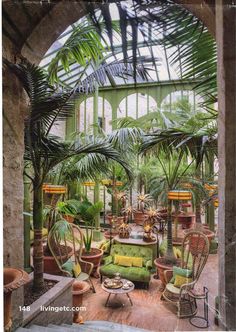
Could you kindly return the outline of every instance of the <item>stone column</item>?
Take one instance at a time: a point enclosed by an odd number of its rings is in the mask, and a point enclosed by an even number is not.
[[[219,162],[219,265],[219,288],[220,310],[220,320],[222,327],[231,330],[236,330],[236,230],[236,45],[236,9],[231,0],[216,0],[216,36],[218,51],[218,86],[219,108],[219,118],[218,122],[219,128],[219,140],[218,144]]]
[[[23,232],[24,228],[23,217],[23,174],[24,134],[24,112],[26,105],[23,91],[18,80],[8,69],[4,69],[3,74],[3,196],[3,229],[4,251],[4,267],[24,268],[24,254],[23,247],[24,236]],[[23,288],[19,288],[16,292],[14,292],[12,297],[13,311],[13,328],[17,327],[22,321],[22,313],[18,307],[23,305]]]

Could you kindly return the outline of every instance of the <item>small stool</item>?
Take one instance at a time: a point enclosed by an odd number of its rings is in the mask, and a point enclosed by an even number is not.
[[[205,328],[209,327],[208,312],[208,293],[209,291],[207,287],[203,287],[203,293],[196,293],[193,291],[189,291],[188,293],[195,301],[198,300],[204,300],[204,316],[199,316],[195,315],[189,319],[190,324],[198,328]],[[197,322],[194,321],[203,321],[203,325],[197,325]]]

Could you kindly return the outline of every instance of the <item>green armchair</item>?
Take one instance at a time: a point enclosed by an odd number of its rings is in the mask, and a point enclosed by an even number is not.
[[[109,256],[103,259],[103,264],[100,268],[101,283],[103,276],[114,277],[114,273],[120,273],[121,277],[132,281],[143,282],[148,286],[151,278],[151,273],[153,257],[152,249],[148,248],[144,246],[128,245],[120,244],[114,244],[111,248],[111,252]],[[143,262],[142,267],[130,266],[129,267],[115,264],[115,255],[130,257],[139,257],[143,258]]]

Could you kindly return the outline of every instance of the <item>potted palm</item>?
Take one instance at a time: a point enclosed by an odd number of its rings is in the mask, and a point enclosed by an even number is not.
[[[82,222],[83,220],[85,224],[85,233],[83,237],[84,243],[84,247],[82,253],[82,257],[81,255],[82,260],[87,261],[93,263],[94,267],[92,272],[95,277],[97,277],[97,269],[99,266],[102,258],[103,252],[103,250],[96,248],[92,247],[93,231],[95,223],[95,217],[102,211],[103,207],[103,202],[100,201],[93,204],[86,200],[82,202],[81,202],[80,206],[78,210],[78,215]]]

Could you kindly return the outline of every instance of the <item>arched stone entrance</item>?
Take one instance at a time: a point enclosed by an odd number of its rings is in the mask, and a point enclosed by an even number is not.
[[[236,13],[234,1],[227,0],[207,1],[196,0],[191,2],[184,0],[177,1],[185,6],[203,21],[216,38],[218,49],[218,73],[219,107],[219,196],[220,200],[219,215],[219,233],[220,249],[219,272],[220,285],[219,294],[224,294],[220,303],[220,311],[223,325],[232,330],[236,328],[236,271],[235,267],[236,257],[235,241],[236,233],[236,158],[236,101],[235,97],[236,93],[236,46]],[[22,91],[16,79],[6,72],[3,78],[3,83],[5,91],[4,102],[4,110],[6,115],[4,119],[4,171],[6,175],[4,182],[4,228],[6,232],[5,247],[8,246],[7,232],[11,232],[12,237],[22,236],[23,222],[21,213],[22,207],[23,187],[21,177],[23,166],[23,124],[24,104],[22,100]],[[66,27],[76,21],[85,14],[84,8],[81,1],[58,1],[49,12],[44,15],[37,21],[32,23],[31,32],[26,35],[24,45],[18,49],[6,36],[3,40],[4,56],[12,61],[16,60],[20,53],[33,63],[39,63],[45,53],[54,40],[64,31]],[[4,259],[7,264],[23,265],[22,259],[8,257],[8,248]],[[13,145],[17,147],[14,151],[14,157],[8,147]],[[20,24],[20,18],[16,18],[14,25]],[[11,117],[19,121],[11,123]],[[16,189],[11,184],[13,178]],[[14,160],[18,160],[17,165]],[[17,219],[17,224],[13,219]]]

